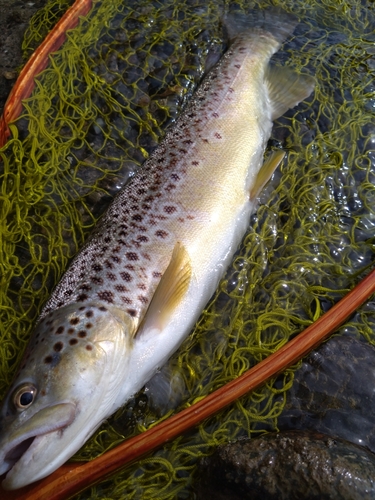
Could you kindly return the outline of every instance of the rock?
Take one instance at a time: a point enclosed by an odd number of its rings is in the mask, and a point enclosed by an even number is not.
[[[346,440],[353,443],[367,448],[375,454],[375,349],[372,345],[357,338],[344,335],[337,335],[330,339],[304,359],[301,366],[296,372],[292,388],[288,391],[286,405],[278,420],[278,427],[280,431],[293,430],[310,430]]]
[[[198,483],[197,500],[242,500],[246,499],[277,500],[297,500],[375,499],[375,455],[363,448],[342,440],[336,439],[314,432],[289,431],[282,433],[270,433],[255,439],[243,440],[221,447],[211,456],[203,459]]]

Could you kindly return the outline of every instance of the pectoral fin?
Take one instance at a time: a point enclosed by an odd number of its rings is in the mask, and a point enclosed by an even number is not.
[[[281,150],[277,150],[272,152],[262,166],[258,174],[254,184],[251,189],[250,194],[250,198],[251,200],[257,197],[261,191],[283,159],[285,155],[285,152]]]
[[[187,291],[191,279],[192,271],[190,258],[185,248],[181,243],[177,242],[174,248],[169,264],[164,273],[155,292],[148,309],[139,329],[140,333],[152,330],[162,330],[168,322],[173,312],[183,299]]]
[[[302,75],[294,72],[287,67],[279,67],[269,66],[266,72],[266,81],[272,108],[272,120],[274,120],[281,116],[290,108],[292,108],[310,95],[314,88],[315,82],[314,78],[309,75]]]

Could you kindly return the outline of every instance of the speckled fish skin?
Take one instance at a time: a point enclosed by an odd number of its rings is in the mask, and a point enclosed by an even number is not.
[[[0,474],[9,471],[2,485],[9,489],[18,488],[48,475],[77,451],[100,424],[140,388],[171,355],[190,331],[216,287],[246,230],[255,202],[249,195],[254,189],[275,113],[266,81],[268,61],[294,27],[295,19],[278,13],[269,15],[266,23],[272,34],[259,28],[253,31],[241,28],[226,54],[205,79],[181,117],[143,168],[117,196],[83,250],[79,253],[44,307],[19,371],[1,408]],[[311,80],[306,91],[284,109],[310,94],[312,87]]]

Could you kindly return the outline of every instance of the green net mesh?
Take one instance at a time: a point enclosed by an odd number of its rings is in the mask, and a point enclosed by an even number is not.
[[[276,122],[270,144],[287,150],[288,160],[262,193],[260,206],[233,263],[192,334],[160,373],[172,383],[171,405],[150,404],[152,390],[141,392],[107,422],[75,457],[78,461],[90,459],[123,440],[144,430],[178,410],[189,406],[269,355],[331,307],[366,273],[373,261],[375,212],[375,96],[375,3],[358,0],[225,1],[173,0],[106,0],[94,2],[92,12],[70,33],[64,46],[50,58],[50,65],[37,79],[34,94],[25,101],[23,115],[11,126],[12,138],[1,151],[0,232],[0,390],[3,395],[14,374],[40,308],[111,199],[157,145],[166,127],[171,124],[197,85],[203,73],[207,57],[226,48],[219,18],[229,10],[247,11],[276,4],[298,15],[302,22],[274,60],[317,76],[316,94]],[[214,446],[241,437],[275,429],[295,372],[292,368],[189,433],[107,481],[79,495],[79,498],[131,498],[154,499],[191,498],[199,458],[210,453]],[[72,2],[51,1],[33,19],[25,37],[25,54],[33,51],[46,33],[39,28],[50,27]],[[366,305],[342,329],[374,343],[374,308]]]

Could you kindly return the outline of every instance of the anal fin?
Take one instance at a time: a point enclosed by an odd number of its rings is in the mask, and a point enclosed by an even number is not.
[[[257,197],[261,191],[283,159],[286,153],[282,150],[277,150],[272,152],[270,156],[266,159],[259,171],[255,182],[250,191],[250,200],[251,200]]]
[[[172,253],[171,259],[158,285],[145,315],[138,330],[140,332],[145,332],[151,330],[162,330],[168,322],[174,310],[178,306],[185,296],[189,286],[192,274],[192,268],[190,258],[184,246],[179,242],[177,242]]]

